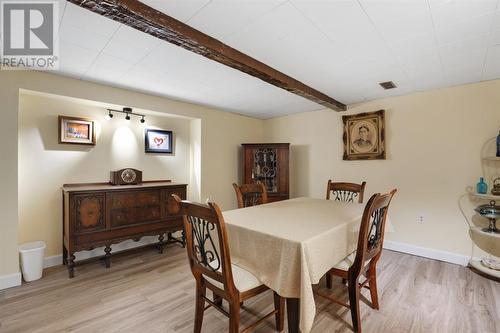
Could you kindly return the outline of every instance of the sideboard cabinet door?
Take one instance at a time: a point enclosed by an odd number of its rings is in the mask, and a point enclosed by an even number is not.
[[[75,207],[74,211],[76,215],[74,220],[75,222],[75,231],[78,233],[91,232],[105,229],[105,197],[104,193],[95,193],[97,194],[81,195],[75,195],[74,201]]]

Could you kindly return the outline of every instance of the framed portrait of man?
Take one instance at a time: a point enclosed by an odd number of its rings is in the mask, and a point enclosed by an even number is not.
[[[379,159],[385,159],[385,110],[380,110],[374,112],[364,113],[353,115],[347,115],[342,117],[344,126],[343,136],[344,148],[343,160],[350,160]]]

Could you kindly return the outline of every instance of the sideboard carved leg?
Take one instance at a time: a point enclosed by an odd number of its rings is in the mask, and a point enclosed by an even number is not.
[[[163,243],[164,237],[163,233],[162,235],[161,233],[158,238],[159,241],[158,246],[158,252],[161,254],[163,254],[164,246],[164,241]]]
[[[111,247],[108,245],[107,245],[104,250],[105,252],[105,256],[104,261],[105,259],[105,264],[106,268],[110,268],[111,264],[110,260],[111,256]]]
[[[73,278],[74,276],[74,267],[75,265],[74,261],[76,257],[75,257],[73,253],[68,253],[67,262],[67,266],[69,277],[69,278]]]
[[[67,257],[68,255],[66,247],[63,245],[62,253],[63,257],[62,256],[63,265],[67,265]]]

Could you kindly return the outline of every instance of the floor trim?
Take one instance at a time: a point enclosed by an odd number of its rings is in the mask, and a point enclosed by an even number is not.
[[[384,248],[390,250],[423,257],[460,265],[467,266],[471,257],[450,252],[433,249],[397,242],[385,240],[384,243]],[[113,251],[118,251],[125,250],[154,243],[157,242],[157,237],[145,237],[138,242],[129,242],[129,241],[118,244],[112,246]],[[82,260],[102,256],[104,253],[103,249],[99,248],[91,251],[83,251],[76,254],[76,260]],[[62,265],[62,255],[53,256],[44,258],[44,268]]]
[[[470,256],[463,255],[455,253],[439,250],[421,247],[404,243],[397,242],[385,240],[384,243],[384,248],[390,250],[418,256],[428,258],[459,265],[463,266],[467,266],[470,260]]]
[[[12,274],[0,276],[0,290],[1,290],[21,285],[21,274],[22,273],[18,272]]]

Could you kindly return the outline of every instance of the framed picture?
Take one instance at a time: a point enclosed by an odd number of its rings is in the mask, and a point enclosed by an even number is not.
[[[86,118],[73,117],[65,116],[58,116],[59,124],[59,143],[70,144],[95,145],[95,132],[94,121]]]
[[[343,135],[344,149],[343,159],[346,160],[385,159],[386,155],[385,150],[385,110],[378,110],[380,111],[342,116],[344,127]]]
[[[173,137],[172,131],[152,129],[146,129],[145,136],[145,153],[173,153],[172,144],[172,135]]]

